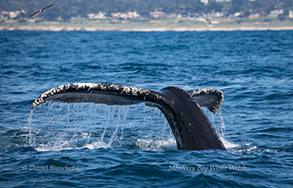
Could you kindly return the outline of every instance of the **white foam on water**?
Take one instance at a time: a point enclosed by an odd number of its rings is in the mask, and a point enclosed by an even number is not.
[[[258,147],[256,146],[251,146],[249,143],[249,146],[246,144],[245,143],[245,147],[244,145],[245,149],[241,148],[243,149],[239,149],[235,151],[238,153],[248,153],[246,152],[250,153],[248,152],[254,152],[258,150]],[[249,148],[245,148],[247,147]]]
[[[107,148],[111,147],[111,145],[107,143],[100,141],[90,143],[83,146],[70,146],[69,142],[65,141],[66,142],[52,143],[49,145],[47,145],[41,144],[37,147],[34,148],[38,151],[55,151],[68,150],[85,149],[85,148],[89,149],[93,150],[91,149]]]
[[[92,142],[94,143],[87,144],[84,146],[82,147],[84,148],[91,149],[92,151],[92,149],[107,148],[111,147],[111,145],[101,141],[96,141],[98,142]]]
[[[177,148],[176,140],[173,138],[170,138],[161,140],[143,139],[138,139],[135,144],[136,145],[138,149],[152,151],[162,151],[174,149],[178,149]]]
[[[226,148],[226,149],[230,149],[235,148],[240,146],[238,145],[228,141],[223,137],[220,137],[221,140]]]

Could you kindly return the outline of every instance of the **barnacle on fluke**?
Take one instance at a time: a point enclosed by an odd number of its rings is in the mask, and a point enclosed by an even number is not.
[[[56,99],[56,95],[61,94],[67,92],[72,92],[73,90],[77,93],[78,92],[86,92],[91,93],[98,92],[111,94],[128,95],[139,96],[144,96],[148,95],[150,91],[144,89],[133,87],[124,86],[111,84],[107,83],[71,83],[73,84],[60,85],[59,87],[51,89],[45,92],[38,97],[34,102],[32,106],[32,109],[48,100],[58,101],[60,100]],[[55,97],[51,99],[48,98],[55,96]],[[82,102],[88,102],[86,101],[79,101]],[[59,101],[61,102],[67,102],[65,101]]]
[[[121,95],[144,96],[148,96],[151,91],[145,89],[118,85],[106,83],[71,83],[73,84],[60,85],[59,87],[51,89],[45,92],[38,97],[34,102],[32,106],[32,109],[48,100],[55,101],[59,101],[59,99],[49,98],[55,95],[57,95],[61,93],[68,92],[73,90],[81,92],[86,92],[90,93],[97,92],[102,92],[112,94]],[[211,112],[216,113],[222,105],[224,98],[223,92],[212,88],[207,89],[198,89],[187,91],[197,102],[200,106],[204,106],[208,108]],[[61,101],[59,102],[67,102],[65,101]],[[87,102],[85,101],[79,101],[82,102]]]

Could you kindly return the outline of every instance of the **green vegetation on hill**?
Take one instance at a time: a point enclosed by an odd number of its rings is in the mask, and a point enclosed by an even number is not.
[[[209,3],[205,4],[198,0],[0,0],[0,11],[12,11],[23,10],[27,13],[20,14],[19,18],[25,18],[35,11],[44,7],[52,3],[55,5],[48,11],[46,11],[46,14],[42,14],[42,18],[46,20],[56,20],[61,18],[64,20],[69,20],[73,17],[86,17],[90,13],[95,13],[102,12],[109,16],[115,12],[124,12],[135,11],[143,17],[150,17],[150,12],[157,11],[161,11],[167,14],[196,15],[201,14],[199,15],[215,12],[220,12],[227,17],[240,11],[242,17],[246,17],[252,14],[258,14],[261,16],[269,15],[272,10],[283,10],[282,14],[278,15],[279,18],[286,17],[291,9],[293,10],[293,0],[234,0],[219,2],[214,1],[216,0],[209,0]]]

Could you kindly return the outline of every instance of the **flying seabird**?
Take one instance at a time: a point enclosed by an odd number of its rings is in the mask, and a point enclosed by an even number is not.
[[[40,10],[39,10],[36,12],[30,15],[31,17],[39,14],[43,12],[44,10],[49,8],[53,6],[53,4],[52,4],[48,6]]]

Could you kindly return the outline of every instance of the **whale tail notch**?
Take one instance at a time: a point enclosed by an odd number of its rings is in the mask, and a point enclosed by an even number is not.
[[[43,93],[36,99],[32,105],[32,109],[47,101],[52,101],[68,103],[88,102],[95,103],[101,103],[111,105],[131,105],[139,103],[145,103],[150,106],[155,106],[160,109],[168,121],[176,140],[178,149],[181,150],[193,150],[216,149],[226,150],[223,144],[216,133],[210,122],[198,105],[206,107],[212,112],[216,113],[222,104],[223,100],[223,94],[221,91],[212,89],[204,89],[188,91],[187,92],[177,87],[168,87],[163,89],[158,92],[134,87],[122,86],[118,85],[101,83],[97,84],[91,83],[76,83],[58,86],[58,88],[54,88]]]

